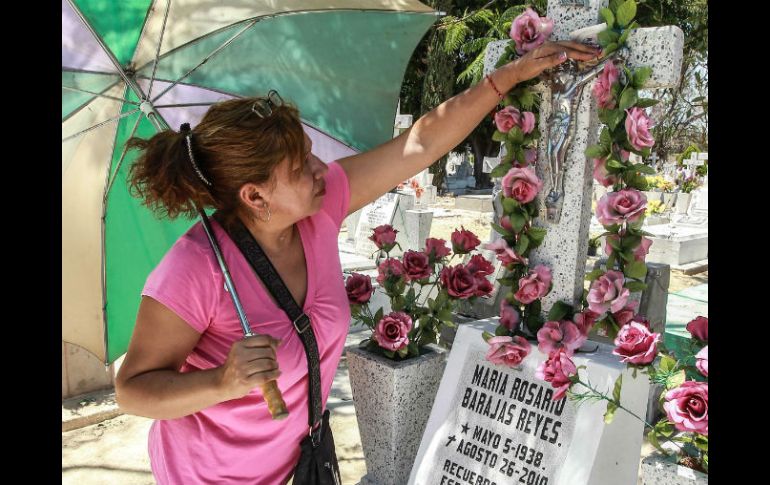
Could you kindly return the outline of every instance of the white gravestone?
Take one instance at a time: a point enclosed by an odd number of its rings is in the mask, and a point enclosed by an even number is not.
[[[636,483],[644,424],[619,409],[611,425],[604,425],[605,402],[589,402],[578,406],[567,398],[555,402],[552,398],[554,391],[550,384],[535,377],[535,368],[547,357],[535,348],[519,369],[493,364],[484,359],[488,346],[481,337],[483,330],[494,331],[498,319],[487,319],[460,326],[445,369],[408,483],[416,485],[451,485],[468,484],[497,485],[522,483],[533,485],[615,485]],[[644,415],[648,394],[648,379],[640,374],[635,380],[605,345],[587,359],[582,353],[572,358],[577,366],[586,365],[580,372],[581,378],[588,378],[595,388],[611,393],[616,378],[623,372],[622,404],[640,416]]]
[[[538,198],[542,214],[535,221],[535,225],[547,228],[548,232],[542,245],[530,253],[530,265],[545,264],[552,269],[554,285],[552,290],[543,300],[544,313],[557,301],[578,302],[582,296],[591,212],[591,200],[593,181],[593,162],[584,155],[585,148],[596,143],[598,136],[597,110],[592,93],[592,82],[584,87],[579,110],[574,114],[575,134],[566,157],[564,184],[564,199],[560,220],[556,223],[545,222],[545,196],[550,190],[548,174],[550,170],[544,138],[540,142],[536,174],[545,183]],[[649,65],[653,72],[644,89],[654,89],[675,86],[678,82],[682,57],[683,33],[677,26],[636,29],[628,38],[627,42],[630,52],[627,64],[630,69]],[[608,5],[608,0],[587,0],[588,7],[565,5],[559,0],[548,0],[548,17],[554,20],[554,31],[549,40],[568,40],[570,32],[600,23],[599,9]],[[509,40],[490,43],[484,63],[484,74],[491,72]],[[550,103],[542,101],[539,130],[544,136],[548,133],[547,122],[550,112]],[[544,99],[550,99],[550,89],[546,85],[542,89]],[[502,211],[496,210],[494,221],[498,223]]]
[[[370,255],[378,249],[369,238],[372,234],[374,228],[384,224],[392,224],[398,201],[398,194],[389,192],[362,208],[358,221],[355,234],[356,246],[356,250],[359,254]]]

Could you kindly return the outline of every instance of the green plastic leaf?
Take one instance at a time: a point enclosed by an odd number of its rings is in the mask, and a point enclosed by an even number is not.
[[[535,94],[532,89],[527,89],[519,96],[519,100],[522,108],[526,111],[530,111],[534,105],[536,99]]]
[[[613,42],[604,47],[602,54],[606,56],[614,52],[619,48],[619,44],[615,42]]]
[[[622,120],[625,114],[624,110],[611,110],[608,116],[608,120],[606,124],[608,125],[610,129],[614,131]]]
[[[613,43],[617,43],[620,37],[620,34],[610,29],[606,29],[598,34],[597,38],[598,38],[599,43],[603,48]]]
[[[517,243],[515,248],[515,252],[519,255],[523,255],[527,249],[529,245],[529,239],[527,235],[522,233]]]
[[[685,370],[682,370],[668,377],[666,381],[666,389],[672,389],[678,387],[684,383],[686,379],[686,374]]]
[[[491,223],[492,228],[498,233],[505,236],[506,235],[511,235],[512,233],[506,229],[499,225],[495,223]]]
[[[625,166],[622,162],[612,159],[611,159],[606,162],[606,166],[609,170],[611,168],[623,170],[626,169],[626,164]]]
[[[499,178],[505,176],[512,167],[511,163],[502,163],[493,168],[490,174],[490,178]]]
[[[487,331],[484,331],[482,334],[482,338],[486,341],[495,336]]]
[[[609,153],[611,149],[612,141],[612,137],[610,131],[608,127],[604,127],[601,132],[599,139],[599,144]]]
[[[586,275],[585,279],[588,281],[594,281],[600,277],[605,274],[605,271],[601,269],[595,269]]]
[[[509,331],[505,326],[501,325],[499,325],[495,330],[495,336],[505,336],[509,335]]]
[[[551,308],[548,314],[548,321],[559,321],[563,320],[565,316],[574,312],[572,306],[565,302],[561,301],[556,301]]]
[[[375,324],[377,323],[383,318],[384,312],[383,307],[379,308],[375,314],[374,319]]]
[[[625,266],[624,270],[624,274],[629,277],[641,280],[645,279],[647,272],[647,267],[644,261],[633,261]]]
[[[586,157],[591,158],[605,158],[609,154],[609,150],[604,147],[600,145],[593,145],[586,148],[585,153]]]
[[[395,351],[385,350],[383,352],[388,358],[393,359],[395,358]]]
[[[492,136],[492,140],[498,142],[502,142],[506,140],[507,140],[507,136],[505,133],[498,131],[500,130],[495,130],[495,131]]]
[[[657,173],[656,172],[654,168],[650,166],[643,163],[639,163],[632,166],[633,170],[643,174],[649,174],[653,175]]]
[[[439,311],[437,315],[436,315],[439,320],[444,322],[451,321],[452,321],[452,314],[451,309],[447,308],[443,308],[443,309]]]
[[[403,310],[406,304],[406,299],[402,296],[401,295],[394,297],[392,300],[392,309],[395,311],[399,311]]]
[[[630,292],[637,292],[645,290],[648,286],[644,283],[639,281],[627,281],[624,286],[624,287],[628,288]]]
[[[620,402],[622,383],[623,374],[621,373],[616,380],[614,385],[613,392],[613,398],[616,402]]]
[[[622,238],[622,242],[620,248],[621,249],[635,249],[641,242],[641,236],[635,235],[627,234]]]
[[[530,240],[530,247],[536,247],[540,245],[543,241],[547,233],[547,229],[541,227],[531,226],[527,234]]]
[[[523,228],[526,223],[526,217],[522,214],[520,210],[513,210],[510,214],[509,218],[514,231],[518,234]]]
[[[668,373],[672,372],[677,365],[677,361],[672,357],[667,355],[662,355],[661,359],[659,367],[660,367],[661,371]]]
[[[615,412],[618,408],[616,404],[612,402],[608,402],[606,411],[604,415],[604,420],[605,424],[609,424],[613,421]]]
[[[504,213],[509,214],[516,212],[516,209],[521,205],[515,199],[507,197],[502,197],[502,204]]]
[[[524,138],[524,134],[522,130],[518,126],[514,126],[508,133],[508,139],[514,143],[519,144],[523,143]]]
[[[642,89],[651,76],[652,72],[652,68],[648,66],[642,66],[635,70],[633,78],[633,82],[634,86],[638,89]]]
[[[610,0],[609,4],[609,8],[610,8],[612,12],[617,12],[618,9],[622,3],[626,0]]]
[[[636,107],[643,108],[645,108],[653,106],[659,103],[661,101],[660,100],[652,98],[639,98],[636,103]]]
[[[627,87],[621,95],[620,99],[619,108],[623,110],[629,109],[635,105],[638,99],[638,94],[637,90],[631,87]]]
[[[615,17],[612,11],[608,8],[603,8],[599,11],[602,17],[605,21],[607,25],[608,28],[613,28],[614,26],[615,21]]]
[[[635,0],[628,0],[618,7],[616,14],[616,18],[617,24],[621,27],[625,27],[630,24],[635,17],[637,12],[637,6]]]

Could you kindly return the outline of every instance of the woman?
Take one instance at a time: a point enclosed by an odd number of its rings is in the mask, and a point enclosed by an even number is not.
[[[418,120],[407,132],[373,149],[327,165],[312,154],[312,143],[302,130],[296,108],[247,98],[213,105],[192,132],[161,132],[148,141],[134,140],[130,144],[143,150],[131,173],[131,184],[148,206],[173,218],[181,213],[196,216],[195,205],[214,207],[230,218],[239,218],[261,246],[299,305],[310,316],[319,348],[324,406],[342,353],[350,317],[337,248],[337,236],[344,218],[430,165],[462,141],[513,86],[571,58],[583,61],[598,57],[597,50],[574,42],[547,43],[495,71],[479,84],[451,98]],[[157,419],[150,430],[149,447],[153,474],[159,484],[239,483],[280,484],[288,482],[299,455],[299,443],[307,433],[307,361],[301,341],[285,313],[277,305],[222,227],[212,218],[213,228],[256,336],[244,340],[235,309],[224,288],[224,279],[200,222],[177,241],[147,279],[129,349],[115,382],[117,399],[124,412]],[[276,379],[290,414],[283,421],[272,421],[259,385]]]

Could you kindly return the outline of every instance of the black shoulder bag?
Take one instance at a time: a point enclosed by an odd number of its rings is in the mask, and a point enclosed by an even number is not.
[[[255,239],[238,218],[228,228],[219,212],[215,212],[213,216],[225,230],[241,251],[271,294],[288,316],[303,343],[308,363],[309,389],[309,406],[308,411],[309,433],[300,443],[301,453],[293,474],[293,485],[341,485],[341,479],[333,437],[329,424],[329,410],[322,412],[319,352],[310,319],[302,310]],[[212,231],[209,237],[212,246],[216,244]]]

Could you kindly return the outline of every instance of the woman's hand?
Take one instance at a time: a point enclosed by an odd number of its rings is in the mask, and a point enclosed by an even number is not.
[[[230,350],[226,361],[220,368],[220,386],[227,399],[236,399],[245,396],[254,388],[279,377],[281,373],[278,367],[275,350],[281,341],[268,335],[255,335],[233,343]]]
[[[514,69],[516,73],[517,83],[531,79],[539,75],[546,69],[559,65],[568,59],[572,59],[580,61],[586,61],[594,59],[600,56],[602,51],[601,48],[597,48],[576,42],[570,41],[562,41],[560,42],[546,42],[540,46],[532,50],[508,64]]]

